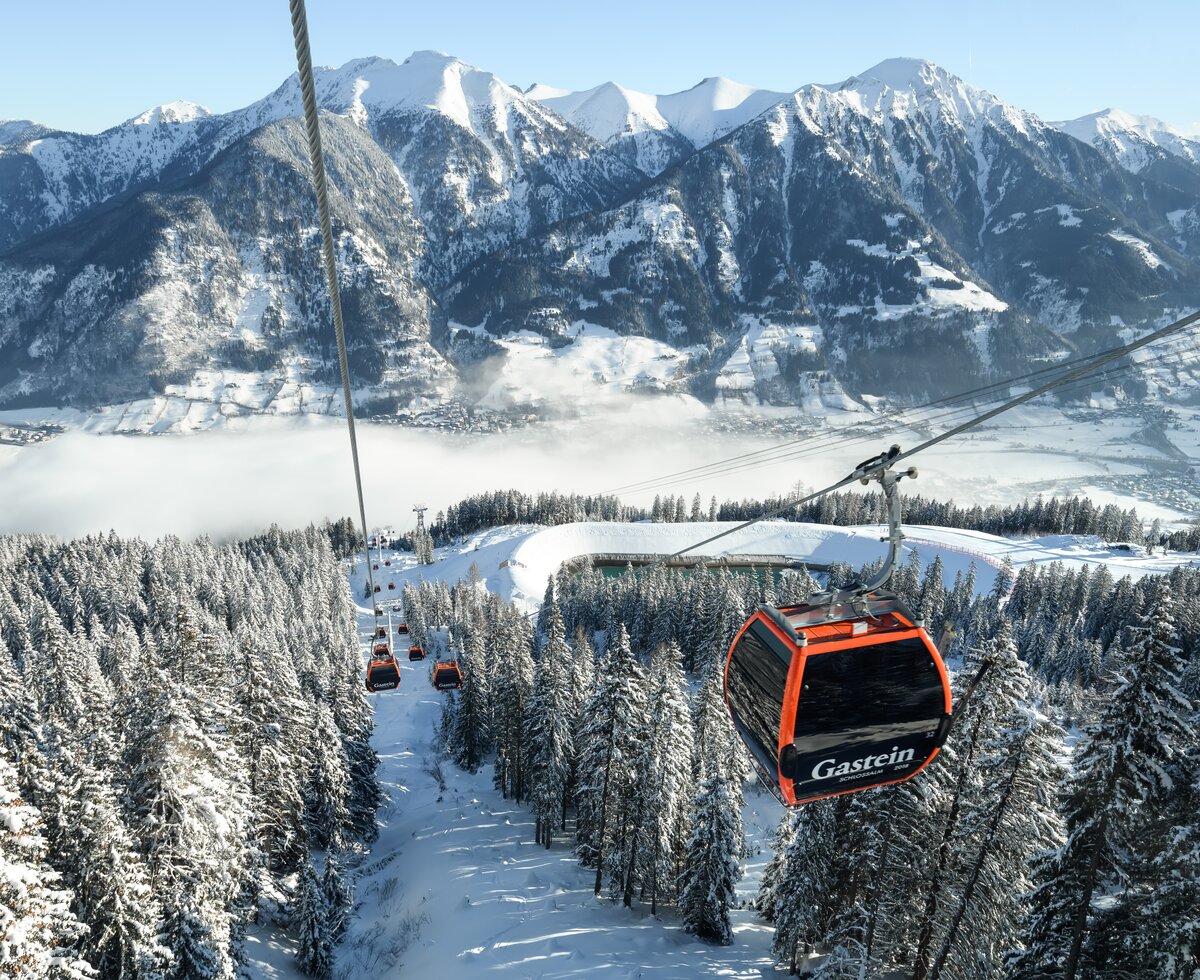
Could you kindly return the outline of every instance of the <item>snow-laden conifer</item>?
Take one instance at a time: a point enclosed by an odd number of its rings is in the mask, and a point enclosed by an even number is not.
[[[1151,811],[1173,790],[1179,747],[1189,745],[1191,704],[1177,689],[1182,666],[1171,597],[1164,589],[1114,656],[1114,685],[1101,702],[1098,720],[1089,726],[1076,752],[1075,771],[1067,787],[1063,808],[1067,837],[1064,845],[1039,857],[1032,872],[1037,885],[1024,938],[1025,947],[1010,966],[1013,976],[1035,978],[1055,970],[1068,980],[1102,973],[1138,944],[1127,931],[1140,925],[1139,909],[1147,899],[1144,883],[1137,880],[1138,867],[1145,865],[1145,848],[1155,846],[1154,836],[1144,834]]]
[[[701,782],[693,801],[691,827],[680,890],[679,907],[685,930],[704,940],[720,944],[728,944],[733,940],[729,911],[735,899],[735,886],[742,873],[735,856],[739,846],[737,825],[734,816],[735,806],[726,775],[718,768]]]

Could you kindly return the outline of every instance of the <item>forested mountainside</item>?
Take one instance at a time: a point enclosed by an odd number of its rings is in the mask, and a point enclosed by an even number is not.
[[[1,919],[0,961],[36,976],[233,977],[257,919],[287,924],[304,973],[330,977],[352,905],[353,867],[373,837],[380,796],[351,597],[330,541],[346,547],[347,522],[321,530],[270,533],[233,545],[128,542],[111,535],[70,542],[5,537],[0,546],[0,890],[12,915]],[[1106,567],[1066,569],[1056,564],[1003,570],[983,593],[966,563],[949,582],[939,557],[923,566],[914,553],[891,583],[934,633],[952,629],[948,658],[959,694],[986,660],[990,665],[936,762],[910,782],[810,804],[782,816],[754,907],[773,930],[779,967],[822,976],[1042,977],[1075,959],[1075,974],[1190,979],[1200,887],[1196,800],[1200,679],[1200,571],[1115,581]],[[748,854],[740,803],[763,791],[735,737],[721,697],[720,665],[731,638],[755,605],[803,601],[819,584],[805,573],[770,576],[657,568],[610,578],[585,564],[552,577],[536,621],[487,588],[475,572],[456,584],[413,580],[400,592],[412,641],[461,665],[464,686],[446,699],[435,739],[452,763],[472,772],[488,766],[502,795],[531,810],[539,845],[574,849],[598,895],[672,918],[703,942],[728,942],[735,884]],[[866,572],[835,564],[821,584],[842,584]],[[435,758],[425,761],[446,785],[459,777]],[[1078,501],[1053,513],[1086,514]]]
[[[714,78],[675,96],[644,96],[615,88],[571,94],[541,86],[528,93],[446,55],[421,51],[399,65],[377,57],[318,72],[354,378],[376,411],[477,399],[477,372],[496,369],[503,337],[529,330],[561,349],[586,325],[656,339],[687,357],[687,387],[699,397],[814,406],[867,395],[908,400],[958,383],[1016,373],[1031,364],[1110,342],[1126,327],[1145,325],[1191,305],[1200,286],[1197,158],[1190,142],[1149,126],[1047,124],[927,62],[895,58],[837,85],[770,94]],[[161,107],[93,137],[10,122],[0,136],[0,406],[64,404],[87,408],[176,391],[201,399],[225,397],[216,389],[259,384],[268,394],[238,411],[334,410],[318,396],[274,410],[270,392],[288,384],[321,388],[334,379],[313,212],[293,78],[249,108],[216,116],[188,103]],[[749,373],[725,371],[731,359],[749,363]]]
[[[775,930],[775,952],[781,969],[824,977],[1040,977],[1060,973],[1073,958],[1072,975],[1190,978],[1200,886],[1196,825],[1196,712],[1200,686],[1200,639],[1194,625],[1200,578],[1194,570],[1115,583],[1107,569],[1068,571],[1056,566],[1000,575],[989,595],[976,595],[973,571],[946,583],[939,558],[923,569],[914,555],[892,584],[934,632],[955,630],[950,659],[959,692],[987,660],[989,667],[937,761],[913,781],[813,803],[782,816],[755,905]],[[730,942],[729,912],[746,845],[739,811],[744,793],[759,792],[722,704],[720,670],[729,641],[756,604],[801,602],[817,584],[803,574],[771,578],[651,569],[613,579],[587,568],[551,582],[535,628],[472,580],[404,589],[414,642],[461,665],[465,684],[444,708],[439,733],[450,759],[469,772],[491,763],[497,789],[533,809],[538,843],[572,845],[599,893],[630,907],[675,911],[687,931],[708,942]],[[833,583],[855,576],[846,566],[830,573]]]
[[[62,543],[35,537],[0,537],[0,974],[21,977],[63,976],[111,978],[232,977],[241,969],[247,928],[262,918],[322,925],[314,950],[327,961],[351,902],[346,866],[373,839],[380,796],[351,597],[325,532],[312,528],[302,532],[271,532],[233,546],[164,539],[153,545],[108,535]]]

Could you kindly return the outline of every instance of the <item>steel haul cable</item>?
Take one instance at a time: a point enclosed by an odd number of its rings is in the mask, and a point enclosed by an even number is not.
[[[838,434],[849,433],[884,422],[895,422],[905,425],[924,425],[972,410],[971,404],[950,408],[957,403],[975,399],[992,401],[984,395],[997,396],[1014,386],[1060,372],[1065,378],[1065,368],[1097,362],[1116,350],[1126,351],[1127,344],[1068,361],[1057,363],[1031,372],[937,399],[918,406],[894,411],[833,429],[814,433],[758,450],[726,458],[715,462],[636,481],[602,491],[600,496],[663,489],[693,480],[723,475],[758,464],[770,463],[809,454],[809,450],[838,443]],[[916,415],[938,406],[946,406],[947,410],[940,414],[921,418]],[[1120,374],[1144,365],[1140,362],[1116,368],[1105,374]],[[1192,347],[1181,351],[1169,352],[1168,357],[1199,349]],[[873,434],[865,433],[852,439],[873,438]]]
[[[1063,375],[1029,391],[925,441],[912,449],[900,453],[890,462],[894,465],[1042,395],[1076,381],[1131,353],[1182,331],[1200,321],[1199,310],[1124,346],[1110,350],[1107,354],[1079,366]],[[786,503],[768,512],[660,558],[659,564],[684,556],[695,549],[711,543],[850,485],[860,478],[856,472],[827,487]]]
[[[350,441],[356,490],[364,539],[364,546],[367,550],[366,568],[371,600],[375,607],[375,586],[369,549],[369,538],[354,418],[343,317],[334,250],[325,171],[304,0],[290,0],[290,9],[308,145],[322,237],[322,253],[335,330],[345,409]]]

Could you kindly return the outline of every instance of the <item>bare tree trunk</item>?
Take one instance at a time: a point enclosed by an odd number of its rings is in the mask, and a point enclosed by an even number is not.
[[[914,958],[913,980],[926,980],[934,927],[938,912],[939,900],[943,876],[950,863],[951,853],[951,839],[959,817],[962,799],[966,786],[982,720],[982,711],[976,718],[967,747],[967,752],[960,768],[938,852],[938,860],[933,874],[921,924],[916,954]]]
[[[1020,755],[1016,764],[1010,774],[1000,798],[997,803],[996,810],[974,861],[964,889],[952,920],[930,973],[930,980],[938,980],[979,880],[979,876],[991,842],[1006,811],[1020,763]]]

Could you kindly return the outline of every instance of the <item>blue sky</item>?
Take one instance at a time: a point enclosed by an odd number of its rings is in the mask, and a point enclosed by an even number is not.
[[[401,60],[415,49],[446,50],[523,88],[535,81],[577,90],[611,79],[643,91],[670,92],[689,87],[705,75],[721,75],[763,87],[788,91],[808,82],[835,82],[895,55],[925,57],[1045,119],[1074,117],[1112,105],[1184,126],[1200,126],[1200,90],[1190,78],[1200,26],[1199,0],[1092,0],[958,0],[855,0],[851,3],[679,0],[525,0],[518,4],[466,0],[438,5],[400,0],[307,0],[315,63],[335,65],[368,54]],[[286,0],[214,0],[190,5],[174,0],[122,0],[111,4],[27,0],[5,6],[0,44],[0,118],[28,118],[66,129],[95,132],[162,102],[186,98],[222,112],[250,103],[276,87],[295,68]]]

